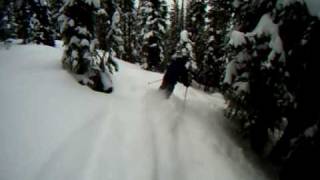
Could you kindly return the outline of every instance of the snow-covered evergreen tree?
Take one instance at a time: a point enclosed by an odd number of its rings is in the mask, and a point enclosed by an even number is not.
[[[232,2],[234,14],[235,12],[233,23],[234,29],[243,32],[248,32],[253,30],[258,22],[261,16],[266,13],[271,12],[274,7],[277,0],[250,0],[252,1],[244,0],[235,0]]]
[[[17,10],[15,11],[17,26],[17,34],[18,38],[23,39],[23,43],[28,43],[32,42],[45,44],[50,46],[54,46],[54,33],[51,18],[51,14],[46,0],[38,1],[40,0],[28,0],[24,1],[16,1]]]
[[[94,0],[67,0],[64,6],[62,18],[64,20],[63,25],[61,28],[63,40],[65,45],[65,49],[64,54],[62,59],[63,67],[68,70],[78,75],[80,83],[85,84],[89,86],[93,89],[99,91],[108,92],[108,93],[112,91],[111,78],[110,80],[109,70],[105,61],[105,57],[101,58],[95,58],[95,55],[99,56],[96,51],[96,46],[97,40],[95,40],[94,18],[95,12],[100,6],[100,1]]]
[[[171,56],[175,53],[175,48],[179,40],[180,34],[182,29],[180,29],[180,9],[177,0],[173,0],[172,8],[170,12],[170,26],[168,32],[168,38],[166,41],[166,58],[165,58],[167,62],[170,61]]]
[[[191,0],[188,5],[187,11],[186,24],[186,28],[190,33],[191,34],[190,39],[194,42],[194,46],[195,60],[199,69],[199,72],[203,72],[204,52],[206,47],[205,46],[205,24],[206,8],[206,4],[204,0]],[[198,82],[203,83],[203,75],[199,74],[195,77]]]
[[[97,24],[96,29],[97,37],[99,44],[98,43],[99,49],[101,49],[107,51],[109,51],[112,47],[109,41],[111,34],[109,33],[112,22],[112,17],[114,13],[116,10],[115,3],[114,5],[113,1],[106,1],[106,0],[101,2],[101,6],[100,9],[97,11],[96,26]]]
[[[185,18],[186,19],[185,15],[186,17],[185,10],[185,0],[181,0],[182,2],[181,1],[181,6],[180,10],[181,9],[178,15],[179,15],[179,23],[178,25],[180,30],[186,29],[186,24],[185,20],[186,22]]]
[[[234,57],[229,57],[230,61],[226,71],[227,73],[224,82],[231,85],[234,100],[244,108],[242,111],[232,111],[231,118],[234,118],[241,122],[244,128],[248,128],[252,142],[252,146],[258,151],[263,152],[265,144],[268,140],[268,129],[274,129],[276,124],[281,124],[282,120],[287,118],[284,109],[292,107],[293,99],[292,95],[288,90],[286,83],[288,73],[285,67],[286,60],[282,40],[279,33],[279,28],[270,14],[264,14],[255,29],[251,32],[245,34],[237,31],[232,31],[230,39],[230,43],[235,49]],[[240,108],[236,106],[236,109]]]
[[[9,38],[17,38],[17,24],[15,14],[15,7],[13,2],[9,1],[7,5],[6,3],[4,10],[0,16],[0,40],[5,40]]]
[[[167,25],[166,21],[168,12],[167,5],[165,0],[143,0],[145,1],[140,1],[141,5],[138,14],[138,25],[141,29],[139,35],[140,52],[142,60],[144,64],[144,68],[149,70],[158,71],[160,67],[161,63],[164,59],[164,50],[163,37],[167,30]]]
[[[109,33],[111,33],[110,41],[112,49],[116,54],[116,56],[121,57],[122,57],[125,52],[124,46],[123,33],[121,30],[120,25],[120,14],[119,10],[116,10],[113,15],[112,17],[112,21],[111,28]]]
[[[32,42],[34,42],[38,44],[46,44],[44,45],[54,46],[54,39],[55,35],[54,34],[52,22],[51,17],[52,16],[50,11],[48,5],[47,1],[42,1],[34,0],[32,1],[31,2],[32,12],[32,16],[30,19],[31,37],[30,37]]]
[[[31,33],[30,20],[32,16],[32,9],[31,5],[29,1],[21,1],[21,5],[20,3],[17,8],[16,18],[18,26],[17,29],[18,38],[22,39],[24,44],[31,42]]]
[[[229,62],[226,68],[226,74],[224,82],[230,86],[225,93],[229,103],[227,110],[228,117],[242,125],[242,129],[250,140],[253,148],[261,154],[268,156],[282,167],[281,174],[281,179],[300,179],[317,175],[317,171],[309,164],[315,163],[319,157],[316,153],[319,149],[319,114],[312,102],[320,100],[319,88],[313,85],[319,75],[319,66],[317,45],[320,37],[318,32],[320,27],[319,19],[311,17],[306,6],[303,1],[280,1],[262,4],[267,1],[261,1],[261,4],[257,4],[259,8],[263,6],[268,13],[263,14],[255,27],[251,28],[253,20],[243,24],[235,19],[238,25],[233,27],[242,29],[253,29],[249,31],[241,32],[236,30],[230,33],[230,46],[227,53]],[[254,12],[258,14],[255,10],[248,11],[248,15]]]
[[[319,91],[319,87],[313,85],[318,80],[319,74],[318,68],[320,64],[318,60],[318,50],[320,22],[318,18],[310,16],[307,6],[303,1],[279,1],[275,11],[275,18],[280,26],[280,31],[284,41],[284,46],[287,56],[287,62],[286,66],[289,73],[289,78],[287,82],[288,88],[292,93],[294,98],[294,107],[286,110],[289,115],[288,121],[288,125],[280,139],[273,149],[271,156],[272,160],[283,165],[283,169],[281,175],[283,179],[298,179],[307,178],[305,179],[319,178],[318,170],[314,166],[320,158],[318,153],[320,145],[319,138],[319,133],[318,129],[320,120],[318,111],[313,104],[320,100]]]
[[[123,32],[122,38],[123,36],[123,52],[121,58],[127,61],[131,62],[135,62],[136,60],[134,56],[133,57],[134,42],[135,30],[134,26],[135,20],[135,10],[134,5],[135,1],[133,0],[117,0],[117,4],[118,3],[121,10],[120,13],[121,18],[120,23],[120,27],[122,34]]]
[[[225,62],[224,55],[225,57],[225,46],[227,42],[227,34],[229,30],[229,25],[232,12],[232,2],[229,0],[214,0],[208,2],[209,8],[207,16],[206,29],[205,28],[206,37],[204,57],[202,74],[203,76],[203,83],[205,86],[205,90],[209,90],[211,88],[219,89],[220,87],[221,78],[223,74],[224,70]]]
[[[66,47],[65,50],[62,61],[65,68],[68,69],[77,74],[83,74],[88,72],[93,63],[92,55],[93,49],[95,45],[93,39],[94,24],[93,23],[93,16],[95,8],[93,5],[86,2],[84,0],[76,1],[68,0],[65,4],[63,15],[64,22],[61,28],[62,32],[63,40]]]
[[[99,43],[99,48],[107,52],[112,51],[119,57],[124,53],[123,41],[122,36],[122,32],[119,26],[120,26],[120,10],[116,4],[112,1],[107,1],[105,0],[100,2],[102,3],[101,9],[98,10],[97,15],[97,35]]]
[[[35,43],[40,44],[41,42],[41,38],[42,34],[41,29],[41,25],[39,20],[37,16],[37,14],[33,13],[32,17],[30,19],[31,36],[31,38],[30,36],[32,42],[33,41]]]
[[[64,4],[64,0],[49,0],[49,8],[51,12],[52,16],[51,15],[53,26],[54,27],[52,27],[54,31],[55,39],[61,39],[60,30],[60,25],[59,18],[62,12],[61,9],[62,8]]]
[[[198,70],[197,64],[195,60],[195,57],[193,49],[194,41],[193,43],[189,37],[189,32],[185,30],[181,30],[183,31],[180,34],[180,39],[176,46],[175,50],[176,50],[174,54],[173,53],[173,58],[174,60],[175,56],[180,56],[187,57],[188,61],[188,62],[186,65],[188,70],[189,70],[191,80],[192,79],[194,79]]]

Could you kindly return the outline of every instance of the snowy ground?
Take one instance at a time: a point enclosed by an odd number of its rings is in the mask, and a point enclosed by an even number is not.
[[[0,49],[0,157],[0,180],[105,180],[109,179],[120,180],[262,180],[266,179],[263,173],[246,160],[243,152],[226,133],[222,127],[223,123],[222,111],[224,104],[222,97],[218,94],[209,95],[193,89],[189,89],[187,102],[184,106],[184,87],[179,84],[176,89],[172,98],[168,100],[164,100],[159,97],[157,90],[159,83],[148,85],[149,81],[160,79],[160,74],[147,72],[134,65],[119,61],[120,71],[114,77],[115,92],[111,95],[95,92],[84,86],[79,85],[66,71],[62,70],[60,59],[62,55],[62,49],[33,45],[23,46],[12,46],[9,50]]]

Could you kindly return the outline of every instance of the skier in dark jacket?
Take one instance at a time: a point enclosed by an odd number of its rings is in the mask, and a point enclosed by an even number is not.
[[[168,66],[163,78],[162,83],[160,87],[160,90],[164,92],[166,97],[169,98],[171,95],[174,89],[174,88],[178,81],[182,83],[187,87],[191,86],[190,85],[190,82],[189,73],[187,68],[186,65],[188,61],[188,58],[184,56],[178,56],[174,58],[169,66]]]

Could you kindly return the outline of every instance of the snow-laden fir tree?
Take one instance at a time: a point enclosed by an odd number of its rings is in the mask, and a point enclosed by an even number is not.
[[[282,167],[281,174],[281,179],[302,179],[306,177],[311,178],[312,176],[319,177],[316,169],[310,164],[318,163],[319,137],[318,129],[319,125],[319,113],[312,103],[320,101],[319,88],[313,85],[319,78],[319,66],[317,45],[320,37],[318,32],[320,27],[319,19],[311,17],[303,1],[278,1],[270,12],[263,14],[254,29],[247,32],[233,31],[230,35],[230,49],[228,53],[230,61],[227,66],[224,82],[230,86],[225,93],[229,102],[228,117],[242,125],[242,129],[250,140],[253,148],[261,154],[270,156],[273,161]],[[247,30],[251,26],[249,21],[243,26],[238,22],[239,26]],[[271,7],[266,5],[266,9]]]
[[[258,22],[261,16],[266,13],[271,12],[275,5],[278,0],[233,0],[235,1],[232,1],[233,8],[234,14],[235,12],[233,23],[234,29],[235,29],[242,32],[248,32],[253,30]],[[293,0],[291,0],[287,1],[289,2]]]
[[[311,16],[307,7],[303,1],[278,1],[275,11],[275,16],[276,22],[280,25],[279,29],[284,42],[283,42],[287,57],[287,62],[286,66],[289,73],[289,78],[287,82],[289,91],[290,90],[294,98],[294,104],[293,108],[287,110],[287,114],[291,114],[288,118],[288,125],[271,153],[271,157],[273,161],[278,163],[283,166],[281,173],[281,179],[316,179],[320,178],[316,167],[320,160],[319,151],[320,144],[319,137],[319,124],[320,120],[319,112],[314,103],[320,101],[319,88],[314,83],[318,81],[319,73],[318,68],[320,64],[318,60],[319,49],[318,46],[320,38],[319,32],[320,26],[319,18]]]
[[[224,54],[225,56],[225,46],[227,42],[227,34],[229,30],[230,25],[229,24],[232,12],[232,0],[213,0],[208,2],[209,8],[207,15],[206,30],[205,28],[206,38],[204,56],[203,67],[202,71],[203,77],[203,83],[205,86],[205,90],[209,90],[209,88],[219,89],[222,75],[224,71],[225,61]]]
[[[65,4],[62,17],[64,21],[61,28],[62,35],[65,46],[65,50],[62,61],[65,68],[77,74],[84,74],[88,72],[93,64],[92,54],[95,47],[94,34],[94,21],[93,17],[96,6],[83,0],[78,1],[68,0]]]
[[[15,6],[13,2],[9,2],[9,3],[5,5],[4,11],[1,13],[0,18],[0,40],[4,41],[5,40],[12,38],[17,38],[17,26],[15,11],[16,10]]]
[[[138,16],[138,26],[140,29],[139,36],[140,56],[144,64],[144,68],[149,70],[158,71],[162,62],[164,59],[164,49],[163,38],[167,30],[167,23],[166,23],[168,11],[167,8],[167,4],[165,0],[144,0],[140,2]]]
[[[193,43],[189,37],[189,35],[190,33],[186,30],[182,30],[180,34],[180,39],[176,46],[175,50],[176,50],[174,54],[173,55],[173,59],[177,56],[182,56],[187,58],[188,60],[186,67],[188,70],[190,74],[190,79],[193,80],[196,75],[197,71],[198,73],[198,68],[195,59],[195,57],[193,49],[194,41]]]
[[[206,8],[206,4],[204,0],[191,0],[188,5],[187,11],[186,24],[186,28],[190,33],[191,34],[190,38],[194,43],[194,48],[195,60],[199,69],[199,73],[198,74],[195,78],[198,82],[203,83],[203,78],[204,78],[203,74],[201,74],[203,71],[204,52],[206,47],[205,46],[205,24]]]
[[[121,58],[126,61],[133,62],[137,61],[133,55],[134,45],[135,27],[135,23],[135,7],[134,9],[135,0],[118,0],[116,1],[120,9],[120,17],[121,15],[120,26],[121,32],[123,33],[122,37],[123,41],[123,53],[121,54]]]
[[[31,2],[30,0],[31,8],[32,6],[31,13],[32,15],[30,19],[30,23],[31,35],[30,40],[35,43],[40,44],[46,44],[44,45],[54,46],[54,36],[55,38],[52,21],[51,17],[52,15],[49,9],[47,1],[43,0],[44,1],[33,0]]]
[[[17,5],[16,19],[18,27],[17,26],[17,30],[18,38],[22,39],[24,44],[31,42],[31,33],[30,20],[32,16],[32,8],[30,3],[29,0],[25,0],[27,1],[21,1],[21,3]]]
[[[168,32],[168,38],[166,41],[166,48],[167,48],[165,52],[166,52],[166,62],[170,61],[171,56],[175,53],[175,49],[177,44],[179,40],[180,34],[182,30],[182,29],[179,28],[182,27],[178,24],[180,24],[180,9],[177,0],[173,0],[172,8],[170,11],[170,24]]]
[[[42,34],[40,30],[41,29],[41,25],[39,20],[38,19],[37,14],[33,13],[32,17],[30,19],[31,36],[31,41],[35,43],[40,44],[41,40],[40,41],[41,37],[41,33]]]
[[[112,22],[112,17],[116,10],[116,9],[115,5],[113,1],[104,0],[102,1],[101,2],[101,6],[99,10],[97,11],[96,24],[96,30],[97,38],[99,43],[98,44],[99,49],[100,49],[104,50],[108,52],[112,47],[108,40],[110,39],[111,34],[109,33]]]
[[[234,107],[230,106],[230,118],[234,119],[242,125],[247,131],[252,143],[254,149],[261,153],[268,153],[265,148],[266,144],[269,140],[268,133],[274,130],[277,124],[282,124],[284,120],[288,118],[285,109],[292,107],[293,97],[287,86],[286,81],[288,77],[288,72],[285,67],[286,63],[286,58],[284,49],[278,26],[270,14],[268,13],[262,16],[256,27],[252,32],[244,33],[237,31],[232,31],[230,39],[230,44],[234,49],[234,56],[229,57],[230,61],[226,69],[226,74],[224,82],[231,86],[231,95]]]
[[[186,19],[185,15],[186,17],[185,12],[185,0],[181,0],[181,5],[179,15],[178,13],[179,19],[179,25],[178,23],[179,28],[181,31],[186,28],[186,24],[185,20],[186,22],[185,18]]]
[[[97,15],[97,35],[99,43],[99,48],[107,52],[114,52],[116,56],[121,57],[121,56],[124,52],[122,33],[122,32],[119,26],[120,26],[120,10],[117,5],[114,1],[102,0],[101,3],[101,9],[98,10]]]
[[[124,46],[123,33],[120,27],[121,24],[120,23],[121,18],[120,13],[120,9],[119,9],[115,11],[112,17],[112,21],[109,34],[110,33],[111,34],[109,42],[111,45],[112,51],[114,51],[116,56],[118,57],[122,57],[125,52]]]
[[[61,39],[60,32],[60,25],[59,18],[62,12],[61,9],[62,8],[64,4],[64,0],[49,0],[49,5],[52,16],[51,15],[53,26],[54,27],[52,27],[54,31],[55,39]]]
[[[0,16],[0,40],[4,41],[10,38],[17,38],[17,24],[16,20],[15,13],[16,8],[15,7],[14,2],[10,1],[3,5],[5,6]]]
[[[62,27],[61,26],[63,40],[65,45],[65,48],[62,60],[63,66],[66,69],[76,74],[79,79],[80,83],[85,84],[89,86],[93,89],[99,91],[108,92],[108,93],[112,91],[111,81],[109,73],[109,70],[106,66],[105,58],[95,58],[96,53],[96,47],[97,41],[95,38],[95,26],[94,22],[95,12],[100,6],[100,1],[96,0],[69,0],[65,2],[62,18],[60,18],[64,20]]]

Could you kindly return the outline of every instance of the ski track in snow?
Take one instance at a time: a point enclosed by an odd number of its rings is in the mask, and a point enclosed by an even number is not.
[[[14,46],[8,51],[0,50],[0,82],[3,86],[0,90],[1,107],[0,112],[2,116],[0,123],[0,143],[4,148],[0,149],[0,180],[14,179],[37,180],[69,180],[73,179],[82,180],[182,180],[252,180],[267,179],[263,173],[252,165],[245,157],[242,151],[227,134],[223,128],[223,113],[224,101],[220,94],[209,95],[195,89],[189,88],[186,104],[184,102],[184,86],[178,84],[172,97],[168,100],[163,98],[157,90],[160,83],[148,85],[148,82],[161,78],[162,74],[147,72],[134,65],[120,61],[120,71],[114,77],[115,92],[110,95],[94,92],[87,88],[76,83],[66,71],[61,70],[60,60],[62,50],[58,48],[54,49],[42,46]]]

